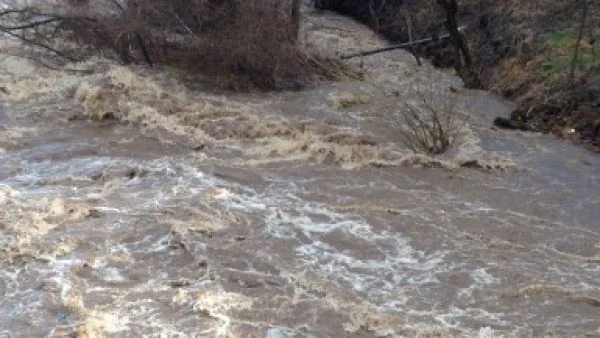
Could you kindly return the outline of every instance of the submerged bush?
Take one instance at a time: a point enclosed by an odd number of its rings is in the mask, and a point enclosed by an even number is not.
[[[433,84],[420,85],[409,94],[409,101],[393,105],[384,118],[387,123],[394,128],[400,142],[416,154],[438,155],[444,153],[461,142],[465,133],[467,119],[446,96],[447,94]]]

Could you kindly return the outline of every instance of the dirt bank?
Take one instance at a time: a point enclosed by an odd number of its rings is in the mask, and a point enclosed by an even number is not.
[[[459,19],[469,43],[483,87],[516,102],[517,106],[509,118],[517,125],[526,124],[528,128],[553,133],[557,136],[570,139],[600,150],[600,60],[597,41],[600,34],[600,7],[597,2],[589,1],[583,35],[580,43],[574,77],[569,77],[582,13],[581,2],[559,0],[505,1],[465,0],[459,2]],[[392,41],[408,41],[411,36],[416,40],[444,32],[444,14],[433,1],[377,1],[331,0],[320,2],[321,7],[334,10],[354,17],[366,23]],[[452,48],[446,41],[421,46],[418,52],[430,58],[439,66],[451,66],[453,57]]]

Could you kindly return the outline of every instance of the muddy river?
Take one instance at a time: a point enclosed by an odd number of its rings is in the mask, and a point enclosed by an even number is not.
[[[257,94],[234,94],[211,88],[209,84],[173,70],[120,65],[100,58],[53,70],[21,55],[25,52],[11,41],[3,41],[0,68],[0,174],[0,337],[591,337],[600,336],[600,156],[548,135],[491,129],[493,117],[510,113],[512,105],[486,92],[462,90],[458,77],[427,65],[419,68],[410,54],[400,51],[349,61],[349,65],[363,74],[365,79],[318,83],[302,91]],[[413,100],[416,87],[451,103],[469,119],[460,143],[450,153],[435,158],[412,154],[399,140],[392,124],[397,103]],[[302,29],[306,47],[320,53],[334,55],[385,44],[364,27],[331,13],[308,13]]]

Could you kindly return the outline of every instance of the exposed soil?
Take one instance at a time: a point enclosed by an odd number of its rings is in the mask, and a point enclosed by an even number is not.
[[[568,75],[581,15],[580,2],[562,0],[506,1],[466,0],[460,2],[459,20],[464,26],[464,33],[468,40],[482,80],[483,88],[494,91],[516,102],[517,106],[510,116],[504,116],[518,124],[526,123],[529,129],[551,132],[559,137],[569,139],[600,152],[600,60],[598,42],[600,35],[600,7],[598,3],[590,0],[583,39],[580,45],[580,61],[572,81]],[[444,32],[444,14],[433,1],[387,1],[325,0],[319,2],[321,8],[331,9],[353,17],[367,24],[393,42],[409,41],[409,24],[413,40],[439,35]],[[446,41],[424,44],[416,51],[433,60],[436,66],[451,66],[453,62],[452,46]]]

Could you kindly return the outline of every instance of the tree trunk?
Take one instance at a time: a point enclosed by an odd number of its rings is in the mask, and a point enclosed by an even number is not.
[[[292,0],[291,19],[291,35],[290,37],[291,41],[295,42],[298,40],[300,29],[301,14],[300,12],[301,0]]]
[[[409,43],[413,43],[412,27],[412,23],[411,16],[406,10],[404,14],[406,20],[407,26],[407,30],[409,37]],[[419,47],[413,44],[410,49],[417,62],[418,66],[422,66],[421,59],[420,61],[419,51],[416,49]]]
[[[580,25],[576,42],[575,47],[573,58],[571,64],[569,76],[569,82],[573,84],[575,68],[579,57],[579,51],[582,38],[585,27],[588,8],[587,3],[589,2],[586,0],[581,0],[582,6],[582,10],[580,22]]]
[[[457,19],[458,7],[456,0],[437,0],[437,3],[446,11],[446,20],[445,25],[451,37],[451,41],[455,49],[454,55],[455,57],[455,68],[457,72],[463,79],[468,87],[480,87],[480,80],[478,74],[473,69],[473,61],[466,40],[460,31],[459,28]]]

